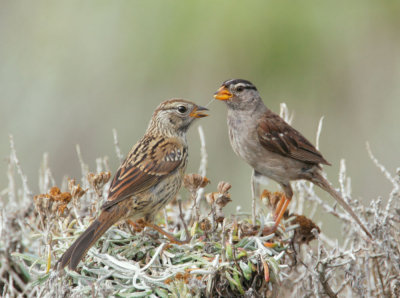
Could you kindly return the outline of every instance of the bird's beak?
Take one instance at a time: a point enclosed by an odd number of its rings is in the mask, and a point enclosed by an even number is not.
[[[208,111],[208,109],[204,107],[200,106],[196,106],[191,112],[189,115],[190,117],[197,118],[202,118],[208,116],[208,114],[206,114],[200,111]]]
[[[232,93],[228,90],[226,86],[221,86],[218,90],[214,95],[214,98],[220,100],[224,101],[228,100],[233,97]]]

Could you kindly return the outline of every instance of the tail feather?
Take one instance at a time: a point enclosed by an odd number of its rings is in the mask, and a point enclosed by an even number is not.
[[[112,225],[119,219],[114,216],[109,216],[113,214],[107,211],[103,211],[99,217],[83,232],[67,250],[56,263],[56,268],[61,269],[68,265],[70,270],[75,270],[81,259],[85,256],[87,252],[90,248],[108,229]]]
[[[352,217],[359,225],[364,231],[371,239],[373,238],[372,234],[370,232],[361,221],[360,219],[355,213],[351,207],[343,198],[340,193],[336,191],[330,183],[320,174],[319,173],[315,180],[313,178],[312,182],[316,184],[321,188],[329,193]]]

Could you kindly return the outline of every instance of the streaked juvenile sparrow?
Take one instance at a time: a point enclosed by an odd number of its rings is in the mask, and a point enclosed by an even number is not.
[[[101,214],[69,248],[57,262],[59,268],[63,268],[68,264],[70,269],[75,270],[80,260],[84,257],[88,250],[112,225],[121,220],[135,220],[143,217],[146,222],[151,222],[156,213],[176,196],[181,186],[187,163],[188,149],[186,134],[188,129],[195,119],[208,116],[202,112],[208,109],[182,99],[175,99],[162,102],[155,111],[145,134],[133,147],[125,160],[117,171],[110,186],[108,198],[102,207]]]
[[[372,238],[371,234],[351,208],[342,197],[323,176],[321,164],[330,165],[316,148],[300,133],[283,120],[280,116],[274,113],[265,106],[256,88],[251,82],[239,79],[225,81],[214,96],[217,100],[225,101],[228,108],[227,120],[231,145],[236,154],[245,160],[253,169],[253,177],[264,176],[278,182],[284,191],[285,195],[278,205],[275,212],[275,231],[293,195],[290,181],[303,179],[312,182],[333,196],[361,227],[368,236]],[[253,200],[255,195],[253,178]],[[253,201],[253,210],[255,205]]]

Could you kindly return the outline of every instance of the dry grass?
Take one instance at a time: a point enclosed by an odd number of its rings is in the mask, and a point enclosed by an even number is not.
[[[400,202],[400,170],[393,176],[370,154],[373,161],[393,185],[393,190],[386,199],[378,198],[365,207],[352,198],[350,181],[346,174],[345,162],[342,161],[338,180],[343,194],[374,236],[372,242],[344,211],[326,203],[315,193],[312,185],[301,181],[294,183],[296,200],[289,206],[293,213],[287,214],[278,235],[263,235],[264,228],[273,224],[271,208],[280,194],[265,192],[262,200],[257,202],[256,225],[252,224],[252,214],[241,211],[239,206],[234,214],[225,216],[223,207],[230,202],[229,183],[221,182],[213,193],[205,193],[207,156],[203,132],[199,129],[202,145],[202,159],[198,175],[190,175],[185,180],[186,192],[172,204],[156,220],[180,239],[186,239],[185,227],[187,225],[191,242],[184,245],[171,244],[151,229],[135,233],[128,224],[122,223],[109,229],[81,263],[78,272],[53,270],[52,265],[96,216],[107,193],[110,177],[107,159],[97,159],[97,169],[91,173],[77,149],[82,168],[82,177],[79,183],[72,180],[63,182],[60,189],[56,188],[45,154],[39,176],[41,195],[34,197],[18,160],[12,138],[8,172],[9,186],[1,192],[0,293],[1,297],[79,297],[83,296],[152,297],[241,297],[305,297],[396,297],[400,296]],[[319,207],[338,218],[344,240],[341,244],[335,239],[327,237],[311,219]],[[117,138],[114,132],[117,156],[121,157]],[[307,210],[309,218],[296,215],[303,214]],[[286,108],[283,113],[288,116]]]

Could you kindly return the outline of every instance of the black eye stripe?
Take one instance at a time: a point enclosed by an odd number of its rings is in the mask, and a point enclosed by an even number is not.
[[[240,85],[238,86],[235,87],[243,90],[246,89],[253,90],[257,90],[255,86],[249,85]]]
[[[255,90],[257,89],[253,86],[242,86],[243,89],[248,89]]]

